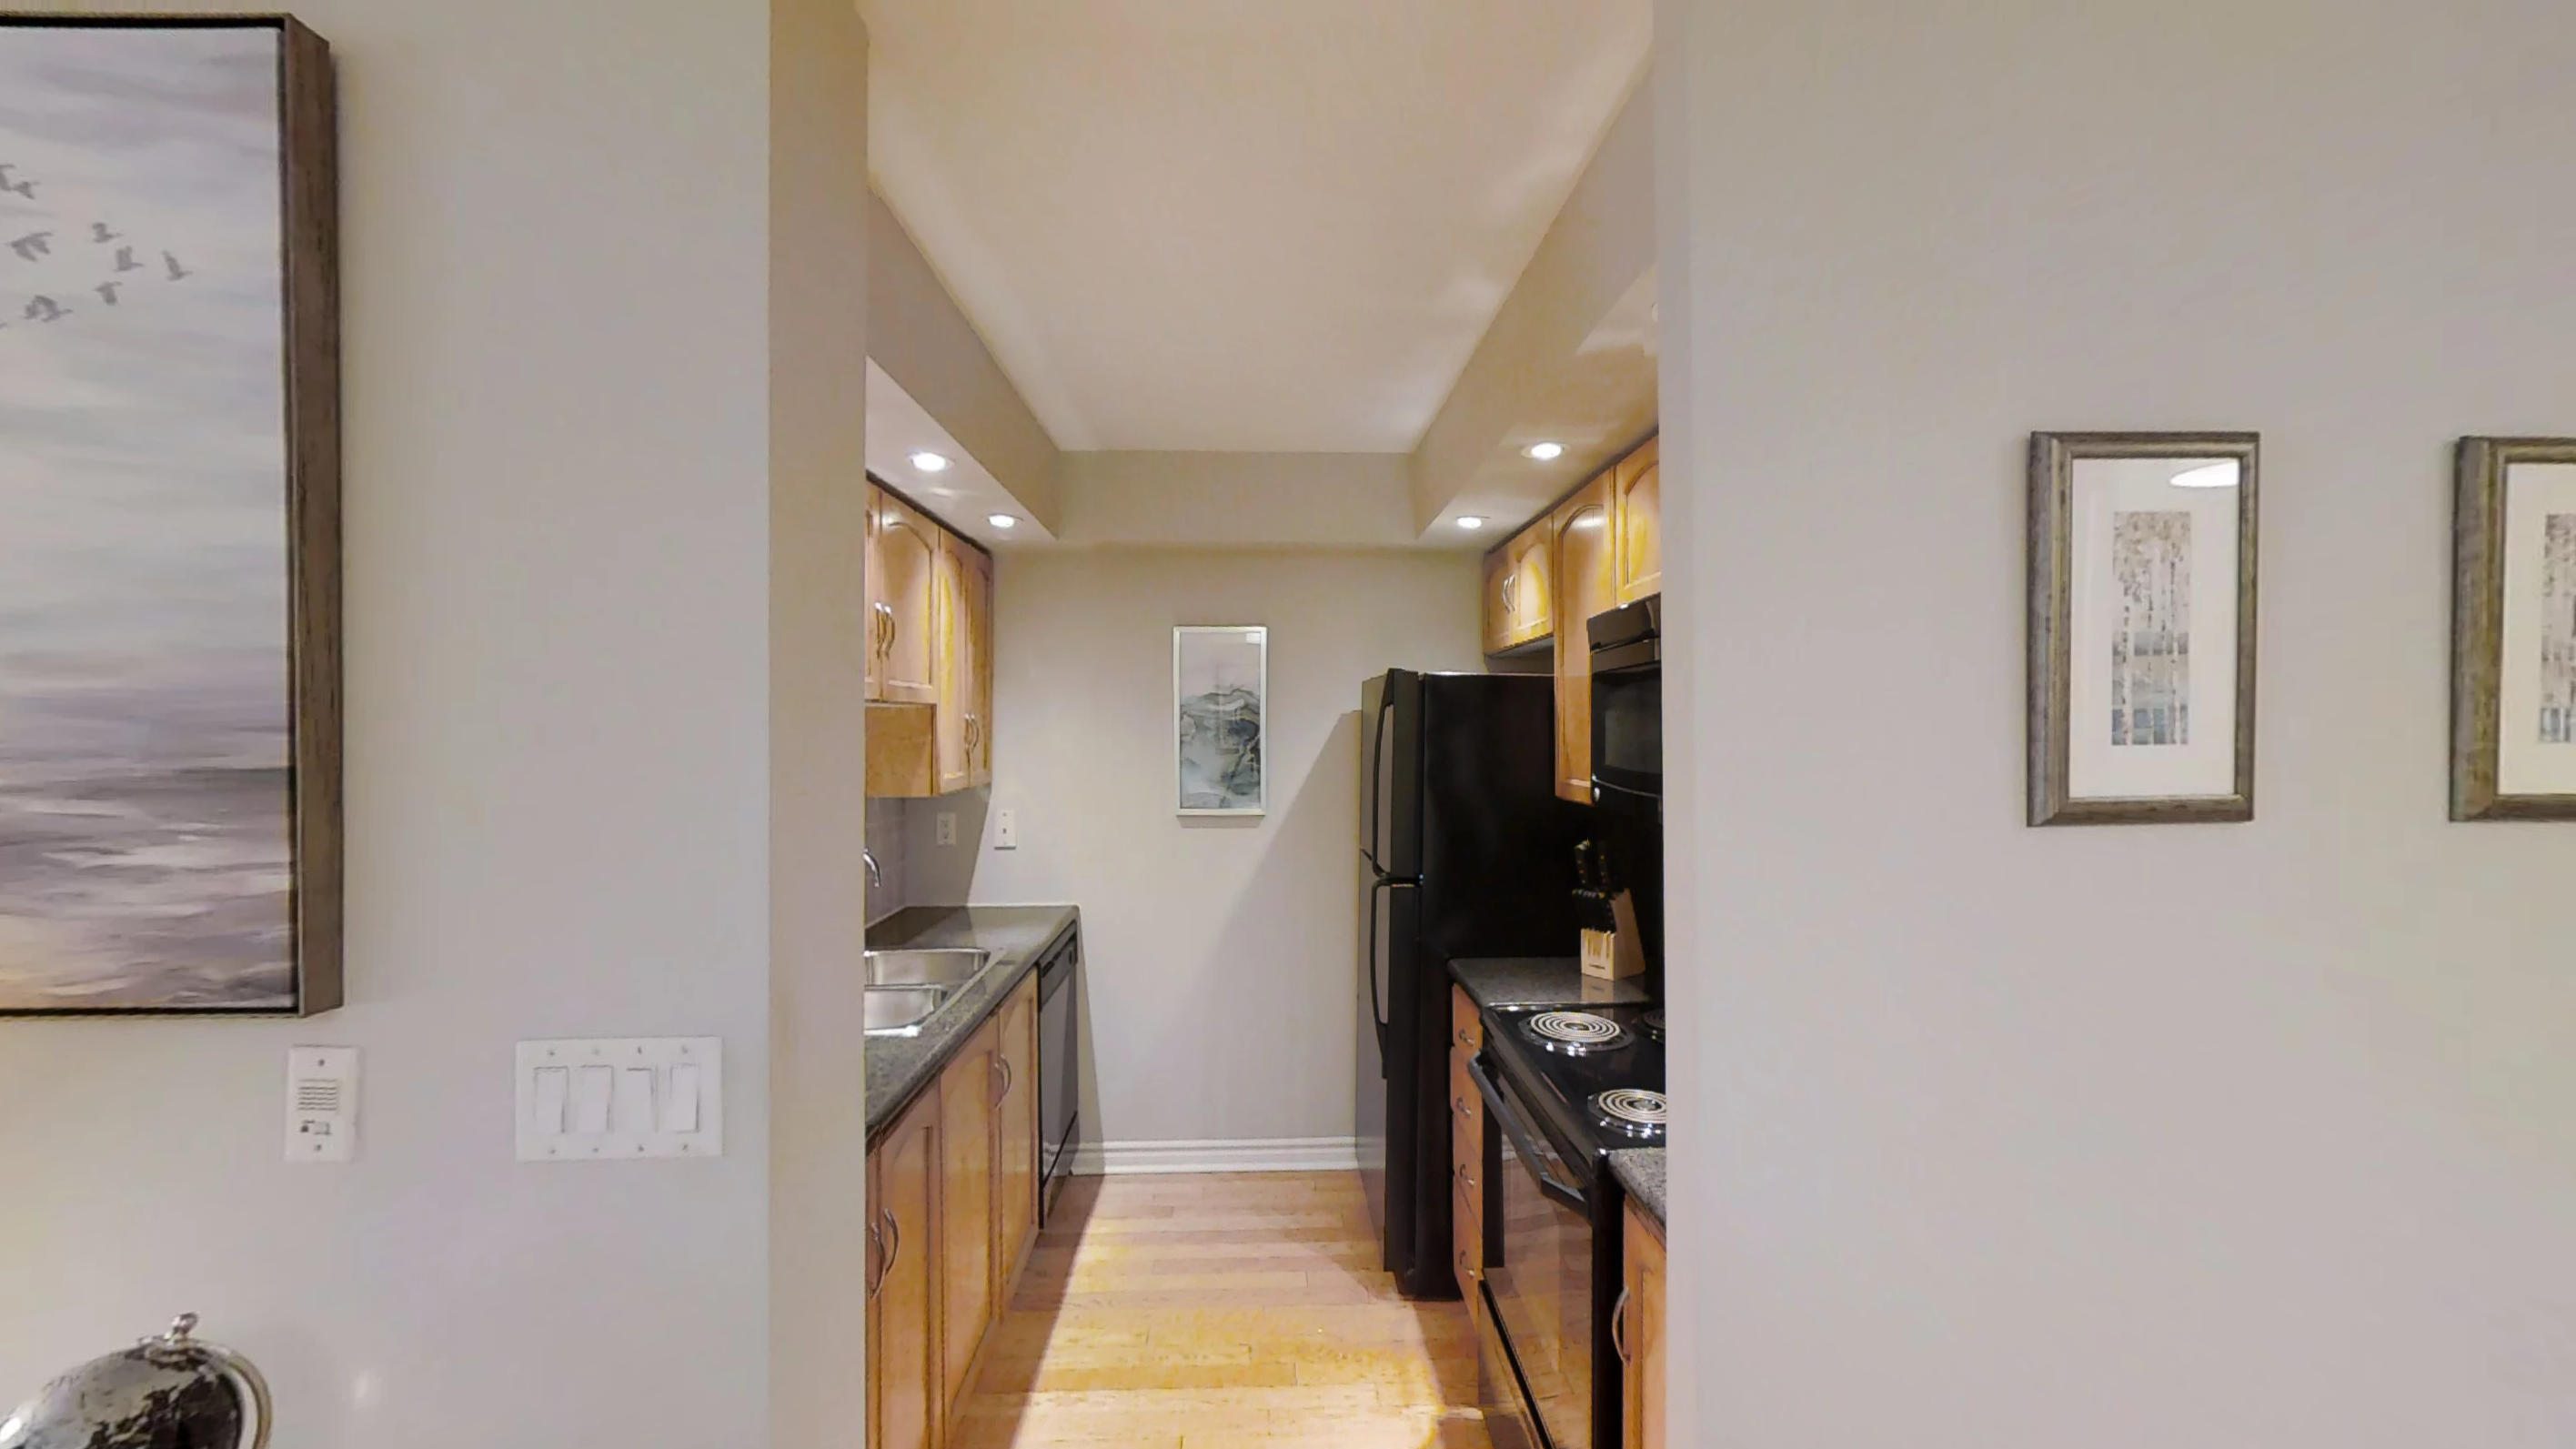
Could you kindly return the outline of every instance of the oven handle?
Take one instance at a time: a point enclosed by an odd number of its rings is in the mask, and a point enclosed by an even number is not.
[[[1580,1188],[1559,1180],[1542,1165],[1551,1155],[1539,1147],[1504,1099],[1478,1057],[1467,1060],[1467,1070],[1490,1109],[1490,1117],[1500,1125],[1545,1195],[1575,1209],[1588,1213],[1590,1206]]]

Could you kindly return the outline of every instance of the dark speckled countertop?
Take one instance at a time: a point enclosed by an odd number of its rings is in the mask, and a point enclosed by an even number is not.
[[[871,1140],[916,1098],[958,1049],[1031,971],[1047,946],[1078,925],[1078,909],[1068,906],[911,907],[901,910],[867,930],[866,946],[875,950],[970,947],[992,952],[993,959],[940,1007],[917,1036],[870,1036],[865,1043],[867,1129]]]
[[[1657,1224],[1666,1222],[1666,1150],[1662,1148],[1640,1148],[1610,1153],[1612,1171],[1626,1191],[1630,1200],[1645,1210]]]
[[[1584,978],[1576,957],[1544,958],[1477,958],[1452,960],[1449,973],[1482,1008],[1517,1006],[1558,1006],[1591,1003],[1643,1003],[1650,999],[1636,978],[1609,983]]]

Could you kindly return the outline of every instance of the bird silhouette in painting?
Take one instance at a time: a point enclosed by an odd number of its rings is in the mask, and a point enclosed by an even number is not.
[[[114,232],[107,222],[92,222],[92,243],[97,244],[108,244],[122,239],[122,234]]]
[[[182,281],[194,275],[194,271],[184,267],[180,261],[170,252],[164,251],[162,255],[168,275],[168,279],[173,282]]]
[[[41,257],[50,255],[50,240],[53,234],[49,231],[40,231],[27,234],[8,243],[9,247],[22,261],[35,262]]]
[[[121,246],[116,251],[114,269],[118,274],[142,270],[144,265],[135,259],[133,246]]]
[[[120,305],[118,293],[124,284],[112,281],[99,284],[93,289],[102,299],[105,304],[112,307]]]
[[[17,168],[8,164],[0,164],[0,192],[13,193],[25,199],[32,200],[35,194],[35,182],[23,180],[12,181],[10,173]]]
[[[38,294],[26,304],[23,315],[26,320],[51,323],[71,314],[72,309],[62,307],[53,298]]]

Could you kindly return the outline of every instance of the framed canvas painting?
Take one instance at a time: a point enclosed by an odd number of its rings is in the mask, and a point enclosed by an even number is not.
[[[327,45],[288,17],[124,18],[0,14],[0,728],[0,1014],[302,1014],[342,1001],[339,650],[339,470],[333,83]]]
[[[2253,815],[2258,438],[2254,434],[2044,433],[2033,436],[2029,474],[2028,824],[2243,822]]]
[[[2458,821],[2576,819],[2576,438],[2532,439],[2470,437],[2459,444],[2455,485],[2451,818]]]
[[[1183,626],[1174,629],[1175,733],[1177,813],[1183,816],[1259,816],[1266,812],[1265,719],[1267,684],[1267,630],[1260,626]]]

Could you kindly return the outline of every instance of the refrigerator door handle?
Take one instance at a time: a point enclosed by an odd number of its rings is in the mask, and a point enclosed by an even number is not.
[[[1387,1017],[1380,977],[1381,958],[1378,949],[1377,925],[1380,896],[1400,882],[1380,878],[1373,883],[1368,893],[1368,921],[1365,937],[1365,968],[1371,989],[1372,1016],[1375,1029],[1382,1078],[1387,1074]]]

